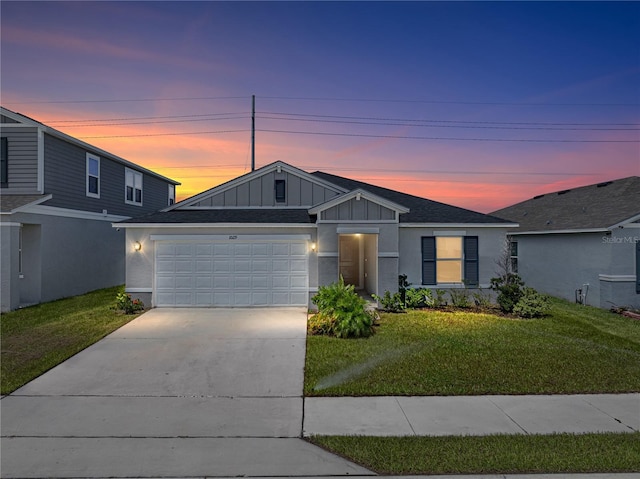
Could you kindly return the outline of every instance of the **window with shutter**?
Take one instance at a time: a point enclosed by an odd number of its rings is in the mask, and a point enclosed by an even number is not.
[[[464,239],[464,281],[467,286],[479,286],[479,261],[478,240],[478,236],[466,236]]]
[[[477,236],[458,237],[454,236],[430,236],[421,238],[422,244],[422,285],[430,285],[460,283],[464,282],[468,286],[474,287],[479,285],[479,244]]]
[[[436,252],[435,237],[422,237],[422,284],[429,285],[436,285]]]

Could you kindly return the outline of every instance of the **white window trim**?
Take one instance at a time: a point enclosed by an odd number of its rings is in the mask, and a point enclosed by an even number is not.
[[[143,205],[144,195],[143,178],[143,174],[140,172],[129,168],[125,168],[125,184],[124,193],[125,203],[130,205],[141,206]],[[127,188],[128,186],[127,181],[127,177],[130,172],[133,176],[134,180],[133,189],[133,196],[134,200],[127,200]],[[140,181],[141,201],[136,203],[135,198],[135,182],[136,176],[140,176]]]
[[[100,178],[101,168],[100,161],[100,157],[97,156],[90,153],[86,153],[86,196],[93,198],[100,198],[101,184]],[[90,177],[96,177],[98,181],[98,193],[94,193],[89,191],[89,181]],[[98,173],[97,177],[90,174],[90,161],[97,161],[98,165]]]

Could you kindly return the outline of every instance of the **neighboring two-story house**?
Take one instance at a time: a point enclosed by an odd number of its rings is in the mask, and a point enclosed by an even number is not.
[[[0,173],[0,270],[1,311],[80,294],[96,289],[125,283],[125,232],[111,227],[112,223],[167,207],[175,202],[175,188],[179,183],[54,129],[32,119],[4,108],[0,108],[0,144],[1,150]]]

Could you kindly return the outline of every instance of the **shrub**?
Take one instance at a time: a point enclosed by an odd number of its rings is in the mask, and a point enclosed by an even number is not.
[[[400,298],[402,302],[405,307],[407,306],[406,296],[407,288],[412,284],[407,281],[407,276],[406,274],[402,274],[398,276],[398,291],[400,295]]]
[[[513,309],[513,313],[524,318],[536,318],[544,316],[548,312],[550,305],[548,297],[539,293],[533,288],[529,287],[525,287],[521,297]]]
[[[372,297],[381,304],[382,308],[383,309],[389,312],[393,312],[397,313],[405,311],[405,304],[401,297],[401,293],[399,292],[392,294],[386,290],[383,297],[373,294]]]
[[[117,294],[116,299],[116,309],[122,311],[126,314],[134,314],[144,310],[144,304],[141,300],[137,299],[132,299],[130,294],[122,292]]]
[[[492,303],[490,295],[482,290],[479,290],[473,293],[473,297],[476,307],[481,308],[486,308],[490,307]]]
[[[406,294],[406,308],[413,309],[427,307],[433,307],[434,301],[431,290],[423,288],[417,288],[415,289],[407,289]]]
[[[515,306],[523,295],[523,289],[524,283],[520,277],[520,276],[514,273],[508,273],[499,277],[491,279],[491,289],[498,292],[497,302],[501,310],[506,313],[512,313]]]
[[[433,298],[433,306],[436,307],[442,307],[447,305],[447,302],[445,298],[446,290],[440,289],[436,289],[435,292],[435,298]]]
[[[451,289],[449,293],[452,305],[458,308],[466,308],[470,307],[469,296],[467,289]]]
[[[355,293],[354,285],[345,285],[344,280],[340,276],[339,282],[320,287],[318,293],[312,298],[312,302],[318,306],[319,312],[317,322],[327,322],[321,329],[328,328],[334,336],[342,338],[353,337],[369,337],[373,332],[373,314],[366,310],[366,301]]]
[[[310,335],[326,335],[331,336],[335,335],[335,318],[333,317],[327,316],[321,313],[317,313],[308,319],[307,330]]]

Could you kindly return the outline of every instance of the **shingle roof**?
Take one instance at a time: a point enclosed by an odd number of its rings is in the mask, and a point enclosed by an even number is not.
[[[482,223],[486,224],[503,223],[508,223],[509,221],[496,217],[415,196],[389,189],[342,177],[318,171],[311,174],[349,190],[361,188],[383,198],[404,206],[410,209],[409,213],[400,215],[400,223]]]
[[[494,212],[491,214],[519,223],[520,227],[515,231],[549,231],[583,229],[604,229],[630,219],[640,214],[640,177],[634,176],[626,178],[540,195],[528,200]]]
[[[9,213],[19,208],[30,204],[35,203],[41,202],[51,196],[49,195],[18,195],[0,194],[0,211],[3,213]]]
[[[165,212],[156,212],[123,221],[120,223],[184,223],[188,224],[209,223],[257,223],[298,224],[315,223],[315,218],[309,215],[307,209],[277,209],[211,209],[189,210],[173,210]]]

